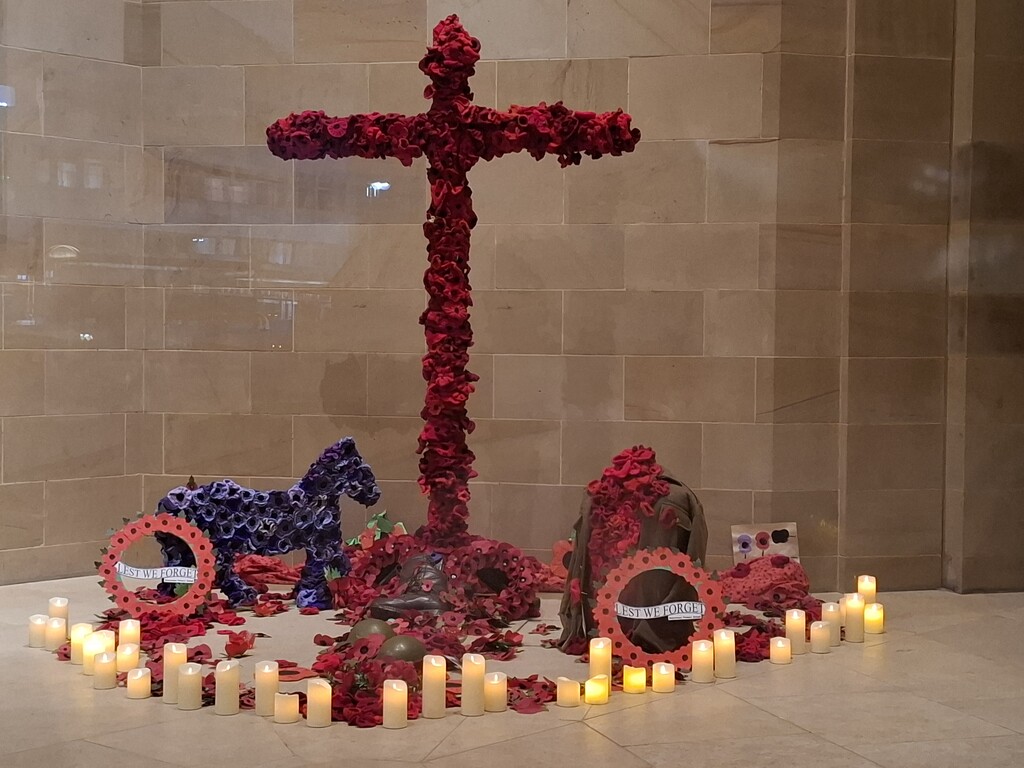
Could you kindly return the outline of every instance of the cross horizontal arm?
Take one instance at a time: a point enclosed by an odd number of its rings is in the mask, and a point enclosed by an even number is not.
[[[373,113],[336,117],[327,116],[323,111],[308,111],[281,119],[267,128],[268,146],[273,154],[285,160],[302,159],[342,158],[346,157],[379,158],[395,157],[405,166],[411,165],[413,160],[423,154],[422,142],[425,120],[423,115],[411,116]]]

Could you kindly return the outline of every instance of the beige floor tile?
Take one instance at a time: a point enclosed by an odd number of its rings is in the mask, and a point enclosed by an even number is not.
[[[688,765],[705,765],[717,768],[749,768],[753,765],[784,765],[788,768],[872,768],[875,764],[862,757],[812,734],[727,739],[719,741],[695,742],[685,746],[685,760]],[[678,768],[681,762],[679,746],[674,744],[659,744],[632,747],[628,750],[655,768]]]
[[[886,768],[1016,768],[1024,763],[1024,739],[1015,736],[1007,737],[916,742],[910,742],[879,746],[860,746],[853,748],[877,764]]]

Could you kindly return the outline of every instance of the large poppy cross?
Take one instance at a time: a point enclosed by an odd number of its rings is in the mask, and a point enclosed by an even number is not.
[[[467,370],[472,334],[469,318],[470,297],[469,266],[470,231],[476,225],[467,173],[480,160],[488,161],[512,152],[526,151],[537,159],[555,154],[563,167],[579,163],[584,154],[594,158],[631,152],[641,135],[630,127],[631,117],[620,110],[601,114],[570,110],[561,103],[511,107],[506,113],[473,104],[469,80],[480,57],[480,43],[466,32],[455,14],[440,22],[433,31],[433,43],[418,66],[432,81],[423,94],[433,102],[427,112],[411,116],[374,113],[331,118],[322,111],[293,114],[267,128],[269,150],[282,159],[362,158],[395,158],[408,167],[416,157],[427,156],[430,199],[424,231],[427,238],[429,264],[424,277],[429,302],[419,321],[425,328],[427,353],[423,359],[423,375],[428,384],[421,416],[426,423],[419,438],[420,487],[429,495],[427,523],[417,534],[439,545],[456,545],[467,538],[469,489],[474,456],[465,439],[474,427],[465,407],[479,377]]]

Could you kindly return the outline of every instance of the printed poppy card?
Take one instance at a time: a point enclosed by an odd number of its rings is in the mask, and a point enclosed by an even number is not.
[[[794,521],[784,523],[765,523],[749,525],[735,525],[731,526],[733,556],[735,564],[765,556],[778,555],[785,555],[799,562],[799,545],[797,533],[797,526]]]

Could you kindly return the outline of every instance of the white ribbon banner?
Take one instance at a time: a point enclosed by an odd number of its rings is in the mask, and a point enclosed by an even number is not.
[[[617,602],[615,604],[615,614],[622,618],[637,620],[648,620],[666,618],[671,621],[676,620],[699,620],[705,615],[706,607],[703,603],[691,601],[681,601],[651,606],[634,607]]]
[[[141,580],[158,580],[171,583],[193,584],[197,579],[197,569],[193,567],[138,568],[127,565],[121,561],[117,561],[115,568],[117,573],[123,577]]]

